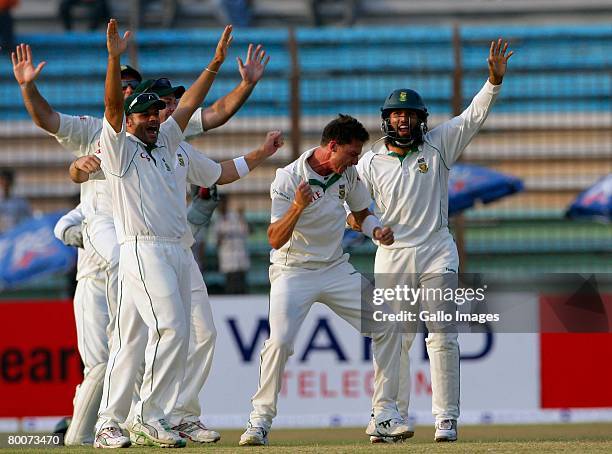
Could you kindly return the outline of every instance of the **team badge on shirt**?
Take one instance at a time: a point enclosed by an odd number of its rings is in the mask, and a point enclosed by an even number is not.
[[[184,159],[183,159],[182,155],[177,153],[178,161],[180,165],[184,167],[185,165]]]
[[[345,200],[345,186],[344,184],[340,184],[339,187],[339,199]]]
[[[422,156],[417,159],[417,162],[419,170],[420,173],[424,173],[428,172],[429,168],[428,165],[423,157]]]

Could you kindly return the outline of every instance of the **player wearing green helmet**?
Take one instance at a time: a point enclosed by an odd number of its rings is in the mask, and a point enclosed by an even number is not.
[[[408,148],[417,147],[422,144],[424,135],[428,132],[427,123],[428,111],[422,98],[417,92],[411,89],[396,89],[386,99],[381,109],[382,122],[381,127],[382,131],[385,135],[385,143],[402,148]]]

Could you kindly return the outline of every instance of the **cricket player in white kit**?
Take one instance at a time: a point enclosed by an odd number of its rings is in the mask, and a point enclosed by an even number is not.
[[[385,244],[393,243],[393,232],[379,223],[368,211],[372,199],[359,179],[354,168],[364,143],[368,140],[368,133],[358,121],[349,116],[341,116],[325,126],[320,146],[304,153],[296,161],[278,170],[271,188],[272,208],[268,239],[273,249],[271,253],[270,280],[271,284],[269,316],[270,336],[262,349],[258,390],[252,398],[253,407],[247,429],[240,439],[239,445],[266,445],[272,421],[276,414],[277,401],[286,362],[293,353],[295,337],[312,304],[319,301],[327,306],[360,331],[362,326],[361,296],[362,276],[348,263],[348,254],[342,253],[341,242],[345,225],[345,212],[342,204],[346,201],[365,233]],[[388,332],[373,334],[374,361],[379,365],[374,379],[375,387],[373,402],[375,421],[368,428],[368,433],[402,437],[408,430],[396,409],[398,382],[400,337]]]
[[[379,242],[375,260],[375,272],[377,276],[392,276],[393,284],[409,284],[415,287],[456,288],[459,263],[456,246],[448,228],[448,181],[450,168],[483,125],[500,90],[508,59],[514,52],[507,52],[508,45],[500,40],[492,42],[488,60],[489,78],[466,110],[460,115],[428,131],[426,123],[428,112],[420,96],[411,89],[393,90],[382,107],[382,128],[386,136],[384,141],[377,144],[360,159],[357,169],[375,203],[375,213],[384,224],[394,228],[395,242],[389,246]],[[432,411],[435,417],[435,441],[455,441],[457,437],[457,420],[459,416],[459,348],[456,329],[450,323],[444,329],[427,322],[429,332],[426,342],[430,362],[432,386]],[[407,419],[410,393],[410,372],[409,351],[416,333],[409,330],[403,336],[401,358],[399,411]],[[380,437],[371,437],[372,442],[387,441]],[[352,224],[352,215],[347,221]]]
[[[115,20],[110,20],[107,32],[108,64],[105,88],[105,116],[100,139],[100,160],[111,190],[116,232],[120,246],[117,327],[114,332],[111,353],[106,373],[95,446],[104,447],[128,446],[131,440],[122,434],[113,410],[124,404],[126,398],[131,400],[134,370],[122,367],[133,363],[131,356],[142,356],[140,341],[143,329],[148,331],[148,340],[144,354],[145,370],[134,422],[130,430],[136,441],[176,447],[185,446],[185,441],[168,426],[164,409],[166,405],[174,406],[183,377],[189,339],[190,301],[190,253],[180,242],[187,228],[183,188],[178,188],[173,169],[177,149],[184,137],[183,133],[191,116],[204,99],[225,56],[231,39],[231,26],[226,27],[214,58],[182,98],[172,117],[160,126],[159,111],[166,106],[155,93],[135,94],[123,101],[121,90],[119,57],[126,50],[129,32],[120,39]],[[122,316],[136,321],[123,329]]]
[[[186,376],[174,407],[169,403],[165,410],[173,429],[185,438],[200,442],[215,442],[221,437],[217,432],[208,429],[199,422],[200,408],[198,395],[208,374],[213,351],[215,331],[210,304],[205,284],[194,257],[191,253],[191,339],[185,372]],[[266,141],[261,147],[242,157],[217,163],[207,158],[186,142],[180,143],[174,165],[177,186],[185,188],[187,183],[209,187],[216,184],[221,185],[228,184],[244,176],[270,156],[282,145],[282,138],[279,131],[269,133]],[[79,184],[89,179],[89,174],[99,171],[100,160],[94,156],[88,156],[77,159],[71,166],[71,178]],[[167,79],[163,79],[161,85],[152,80],[142,83],[136,92],[144,86],[167,97],[171,88]],[[115,419],[130,421],[127,412],[130,408],[130,402],[126,400],[113,410]],[[170,116],[176,107],[176,103],[170,103],[159,113],[162,124]],[[194,241],[191,230],[187,229],[181,241],[185,249],[190,249]],[[130,356],[135,361],[128,369],[137,370],[140,362],[138,356]],[[130,318],[122,317],[121,323],[129,326],[131,322]],[[259,54],[263,61],[263,50]],[[99,172],[94,178],[100,177]]]
[[[108,358],[109,346],[109,335],[113,328],[117,297],[118,248],[112,223],[99,222],[99,216],[109,212],[112,217],[111,199],[102,197],[106,188],[99,182],[92,182],[81,186],[81,203],[77,211],[73,211],[59,221],[55,233],[64,243],[76,234],[84,238],[78,254],[77,271],[77,287],[75,295],[75,317],[80,356],[85,366],[83,383],[78,386],[75,394],[73,418],[64,438],[65,445],[93,444],[94,424],[97,416],[104,372]],[[24,104],[35,124],[56,137],[57,141],[79,157],[92,152],[99,147],[99,137],[102,121],[88,117],[74,117],[55,112],[38,91],[35,82],[45,64],[34,66],[30,45],[20,44],[11,55],[15,78],[20,86]],[[126,65],[121,67],[121,77],[125,96],[129,96],[140,81],[140,73]]]
[[[75,314],[80,353],[85,366],[85,378],[75,394],[73,418],[64,439],[66,445],[93,444],[94,426],[99,406],[104,371],[108,357],[109,329],[113,329],[116,310],[119,251],[112,215],[110,192],[105,182],[93,180],[81,185],[81,206],[61,219],[56,228],[58,237],[68,245],[77,245],[70,241],[76,233],[85,235],[84,249],[79,249],[79,259],[77,267],[77,290],[75,296]],[[212,361],[216,333],[205,286],[200,275],[192,284],[192,331],[188,362],[189,366],[179,399],[184,405],[178,405],[171,422],[180,428],[181,435],[198,442],[216,441],[221,437],[218,433],[205,427],[199,420],[200,413],[198,395],[208,375]],[[30,47],[22,43],[13,55],[13,66],[15,77],[21,88],[25,106],[36,124],[57,138],[58,142],[79,157],[95,154],[100,146],[101,119],[83,116],[77,117],[56,112],[38,91],[35,82],[46,62],[34,66]],[[197,110],[190,120],[187,135],[194,136],[224,124],[244,103],[263,74],[267,61],[262,45],[249,45],[245,62],[237,58],[241,81],[232,91],[207,108]],[[140,73],[124,64],[121,68],[121,78],[124,97],[128,97],[142,80]],[[170,114],[176,107],[175,93],[180,87],[168,90],[158,93],[168,106]],[[176,414],[184,417],[177,422]],[[92,171],[86,167],[82,171]]]

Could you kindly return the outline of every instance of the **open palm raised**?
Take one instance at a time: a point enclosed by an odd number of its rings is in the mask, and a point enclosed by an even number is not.
[[[127,30],[124,34],[123,38],[120,37],[118,31],[117,23],[115,19],[110,19],[107,28],[107,49],[110,57],[117,57],[124,53],[127,48],[127,45],[131,36],[131,32]]]
[[[23,85],[35,81],[39,75],[46,63],[45,61],[41,62],[35,67],[34,67],[32,54],[30,46],[25,44],[21,44],[16,47],[16,51],[11,53],[11,58],[13,67],[14,75],[19,85]]]
[[[507,52],[509,43],[503,41],[501,37],[496,41],[492,41],[491,43],[489,56],[487,60],[489,69],[489,80],[492,84],[497,85],[501,84],[507,68],[508,59],[515,53],[513,51]]]

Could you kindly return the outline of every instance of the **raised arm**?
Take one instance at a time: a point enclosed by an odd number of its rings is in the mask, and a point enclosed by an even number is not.
[[[453,165],[474,137],[478,133],[485,122],[497,97],[501,90],[501,84],[506,72],[508,59],[513,55],[513,51],[507,52],[509,44],[501,39],[491,42],[488,59],[489,76],[481,90],[477,93],[468,107],[459,115],[433,129],[428,136],[429,141],[440,150],[445,165],[448,169]]]
[[[284,143],[281,131],[272,131],[267,133],[264,143],[258,148],[242,157],[221,162],[222,171],[217,184],[221,185],[231,183],[246,175],[247,173],[255,168],[268,158],[272,156]],[[240,162],[242,158],[246,164],[247,168]]]
[[[107,29],[107,39],[108,61],[105,85],[105,117],[116,133],[120,132],[122,128],[124,113],[124,101],[121,84],[120,55],[125,52],[131,33],[126,31],[122,39],[119,35],[116,19],[111,19],[108,24]]]
[[[494,85],[500,85],[506,72],[508,59],[514,54],[513,50],[507,53],[509,43],[507,42],[503,43],[502,37],[497,40],[499,41],[492,41],[490,47],[490,51],[488,59],[487,59],[489,71],[489,82]]]
[[[183,132],[184,131],[191,117],[195,111],[203,102],[214,81],[216,75],[224,61],[227,55],[228,48],[233,38],[231,35],[232,29],[232,25],[226,26],[220,39],[217,45],[215,55],[209,64],[202,72],[198,78],[182,96],[178,105],[172,116]]]
[[[210,130],[218,127],[224,124],[239,110],[249,97],[256,85],[263,75],[266,66],[270,59],[260,43],[254,50],[253,44],[249,44],[246,59],[244,63],[240,57],[236,59],[242,80],[231,92],[219,99],[209,107],[202,110],[202,123],[205,130]]]
[[[60,124],[60,119],[59,115],[49,104],[45,98],[41,95],[36,86],[35,82],[46,63],[45,61],[41,62],[34,68],[32,53],[30,46],[25,44],[21,44],[16,47],[16,51],[11,53],[11,58],[15,79],[19,85],[26,110],[36,125],[50,133],[54,134],[58,132]]]

